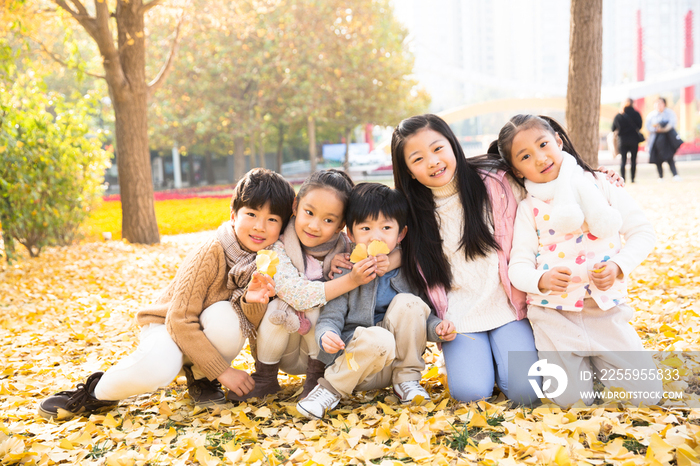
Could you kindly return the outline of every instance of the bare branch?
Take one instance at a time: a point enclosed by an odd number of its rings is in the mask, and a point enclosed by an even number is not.
[[[89,16],[89,15],[86,9],[82,3],[78,0],[70,0],[71,3],[76,7],[78,11],[81,16]]]
[[[95,2],[96,16],[90,17],[85,8],[79,0],[69,0],[75,7],[77,11],[66,3],[66,0],[53,0],[57,5],[72,15],[74,19],[79,22],[96,43],[103,58],[103,65],[105,68],[105,76],[101,77],[107,80],[110,86],[117,88],[123,87],[126,81],[121,65],[118,52],[113,40],[109,24],[110,15],[109,8],[106,1],[99,2]]]
[[[67,4],[65,0],[53,0],[58,6],[66,11],[77,21],[81,24],[88,33],[94,40],[97,32],[97,26],[95,18],[89,16],[85,7],[81,4],[79,0],[71,0],[71,3],[77,7],[77,11]]]
[[[39,45],[40,48],[52,59],[68,69],[77,69],[77,67],[69,65],[68,63],[61,59],[61,57],[54,53],[50,50],[40,41],[32,37],[28,37],[32,40]],[[83,71],[86,75],[97,78],[102,79],[106,79],[105,76],[92,73],[85,71]]]
[[[175,36],[167,59],[156,77],[148,85],[148,95],[150,99],[153,95],[162,85],[172,70],[172,65],[177,54],[179,46],[181,30],[184,22],[186,5],[182,10],[176,27]],[[153,0],[149,5],[155,3],[160,0]]]
[[[140,10],[140,14],[144,14],[151,9],[156,6],[162,3],[163,3],[164,0],[153,0],[148,3],[142,5]]]

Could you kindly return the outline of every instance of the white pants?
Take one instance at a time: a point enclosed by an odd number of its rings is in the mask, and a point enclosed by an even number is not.
[[[311,328],[307,334],[301,336],[298,332],[288,333],[282,325],[274,325],[266,318],[267,314],[276,309],[280,301],[276,299],[269,303],[266,315],[262,320],[257,332],[257,359],[264,364],[280,364],[280,368],[286,373],[296,375],[305,373],[309,358],[316,358],[319,351],[318,345],[315,339],[315,326],[321,310],[317,308],[306,311],[305,315],[311,321]]]
[[[150,392],[169,384],[181,373],[183,365],[191,364],[189,357],[185,356],[169,334],[164,324],[151,324],[141,328],[140,341],[135,352],[120,360],[117,364],[106,371],[95,388],[95,398],[102,400],[120,400],[132,396]],[[200,315],[200,322],[204,333],[212,344],[227,361],[232,362],[244,346],[245,340],[242,334],[238,315],[229,302],[222,301],[214,304],[204,310]],[[196,379],[205,377],[196,365],[191,368]]]
[[[633,316],[633,309],[624,303],[605,311],[601,310],[592,298],[584,299],[584,307],[580,312],[572,311],[563,311],[531,305],[528,308],[528,316],[534,332],[536,346],[541,358],[545,352],[548,363],[554,363],[563,368],[569,376],[568,387],[564,395],[552,399],[558,404],[568,406],[581,399],[588,405],[592,404],[593,379],[583,380],[579,377],[583,372],[594,374],[602,379],[617,369],[635,371],[640,373],[657,370],[650,351],[645,350],[641,340],[629,322]],[[628,400],[635,404],[642,402],[648,405],[655,404],[660,400],[663,387],[660,380],[627,380],[603,381],[606,386],[623,388],[632,394],[646,392],[660,393],[658,397],[644,397],[631,396]],[[586,393],[590,396],[579,396]]]

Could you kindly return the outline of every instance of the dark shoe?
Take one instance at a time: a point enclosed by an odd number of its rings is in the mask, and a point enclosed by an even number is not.
[[[268,395],[274,394],[281,390],[277,377],[278,375],[279,363],[273,364],[265,364],[256,360],[255,365],[255,371],[252,375],[255,385],[252,391],[240,397],[235,393],[229,390],[226,397],[228,400],[241,402],[253,398],[261,399]]]
[[[188,393],[197,406],[211,406],[217,404],[222,404],[226,402],[226,398],[220,384],[217,380],[211,381],[206,378],[199,379],[195,379],[192,371],[191,366],[182,366],[187,380]]]
[[[306,398],[310,393],[316,386],[319,378],[323,377],[325,372],[326,364],[316,359],[309,358],[308,361],[306,373],[306,379],[303,388],[303,390],[300,396],[300,400]]]
[[[62,419],[68,419],[77,415],[88,414],[108,411],[114,408],[118,405],[118,401],[106,400],[98,400],[94,395],[94,389],[104,373],[102,372],[96,372],[89,376],[85,382],[77,385],[75,390],[59,392],[47,398],[40,403],[39,410],[39,414],[46,419],[59,418],[59,410],[63,410],[68,414],[62,413]]]

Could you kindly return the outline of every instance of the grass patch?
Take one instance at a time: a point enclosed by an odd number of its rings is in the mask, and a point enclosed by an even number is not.
[[[217,431],[206,434],[207,447],[211,454],[221,459],[224,458],[225,451],[224,446],[231,441],[235,443],[239,443],[236,439],[235,434],[229,431]]]
[[[451,437],[447,439],[448,446],[454,450],[463,452],[467,445],[477,445],[479,441],[487,437],[494,443],[502,443],[500,437],[504,436],[504,432],[476,427],[469,427],[468,424],[464,424],[461,429],[451,425],[454,432]],[[486,419],[488,425],[492,427],[499,427],[505,420],[503,414],[491,416]]]
[[[623,447],[629,451],[639,455],[646,455],[647,447],[638,442],[636,439],[631,439],[629,440],[623,441]]]

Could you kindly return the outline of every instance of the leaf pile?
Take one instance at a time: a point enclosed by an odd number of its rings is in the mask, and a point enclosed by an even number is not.
[[[185,253],[203,239],[205,233],[165,237],[158,246],[137,246],[115,241],[48,249],[40,258],[23,260],[10,266],[0,261],[0,348],[3,364],[0,379],[0,460],[3,464],[212,465],[221,464],[380,465],[543,464],[575,465],[696,464],[700,459],[700,412],[667,402],[661,407],[636,408],[618,403],[562,410],[550,404],[532,409],[510,408],[500,394],[480,403],[458,403],[448,397],[437,364],[439,351],[430,345],[423,382],[433,400],[424,406],[402,406],[388,389],[358,393],[352,400],[344,400],[323,422],[300,418],[294,406],[303,381],[300,377],[279,375],[284,391],[267,403],[228,405],[209,410],[195,409],[186,391],[184,377],[154,393],[131,398],[109,413],[59,423],[46,421],[36,413],[40,400],[56,391],[71,388],[94,371],[106,369],[135,349],[139,332],[133,320],[135,312],[172,279]],[[698,351],[700,331],[700,183],[693,179],[681,183],[637,184],[626,188],[643,205],[659,237],[655,251],[631,278],[632,305],[638,310],[633,323],[649,349]],[[697,364],[688,359],[683,380],[666,384],[666,389],[683,388],[694,397],[698,391]],[[233,363],[238,368],[252,370],[252,360],[247,350]]]

